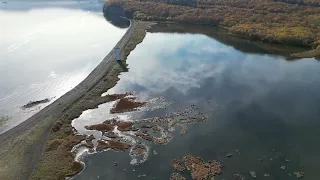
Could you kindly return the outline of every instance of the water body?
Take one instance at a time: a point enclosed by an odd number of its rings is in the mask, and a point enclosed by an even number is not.
[[[0,117],[10,117],[0,128],[1,133],[20,123],[80,83],[109,52],[120,39],[126,30],[126,27],[119,28],[112,25],[103,17],[102,12],[103,1],[93,1],[85,0],[79,1],[71,0],[49,1],[16,1],[8,0],[7,3],[0,3],[0,93]],[[36,101],[45,99],[47,98],[54,98],[48,103],[46,103],[24,110],[19,108],[31,101]]]
[[[180,128],[173,131],[173,140],[166,145],[156,145],[148,142],[149,151],[148,160],[139,165],[130,165],[131,158],[128,152],[116,152],[110,151],[85,155],[82,159],[86,166],[83,172],[73,179],[80,180],[107,179],[113,180],[134,179],[169,179],[170,175],[175,170],[170,166],[173,158],[187,154],[200,157],[206,160],[220,160],[224,166],[223,174],[216,179],[234,179],[233,174],[240,173],[247,179],[253,179],[249,171],[254,171],[259,179],[296,179],[293,173],[300,171],[305,173],[305,180],[319,179],[318,171],[320,158],[320,130],[320,96],[319,92],[320,82],[320,63],[315,59],[291,59],[287,55],[297,50],[289,47],[252,42],[228,36],[222,29],[178,26],[172,28],[164,27],[148,32],[145,39],[128,57],[129,71],[121,74],[119,83],[107,93],[119,93],[135,91],[141,99],[163,96],[174,103],[163,109],[122,114],[123,119],[135,120],[162,115],[178,110],[193,104],[204,106],[207,101],[212,101],[219,105],[210,112],[212,116],[208,121],[187,125],[188,133],[183,136],[179,134]],[[108,114],[111,104],[103,104],[97,109],[85,111],[78,119],[74,120],[73,125],[80,133],[94,133],[83,129],[85,125],[100,123],[113,116]],[[191,179],[190,173],[182,173],[187,179]],[[230,158],[225,157],[229,153],[235,154]],[[235,153],[236,149],[240,150],[240,154]],[[114,161],[120,165],[114,167]],[[271,177],[264,177],[265,172]],[[285,169],[280,168],[285,165]],[[262,163],[259,158],[263,159]]]

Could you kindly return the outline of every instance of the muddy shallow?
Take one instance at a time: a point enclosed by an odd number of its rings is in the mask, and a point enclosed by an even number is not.
[[[174,112],[180,116],[166,125],[171,138],[165,145],[146,140],[137,134],[129,134],[137,142],[142,142],[144,146],[138,148],[143,150],[147,149],[148,155],[146,161],[138,165],[132,165],[133,158],[130,154],[130,150],[123,152],[110,151],[84,155],[82,159],[87,167],[74,179],[170,179],[171,174],[176,172],[172,165],[172,161],[177,157],[188,155],[201,158],[205,162],[216,160],[222,163],[223,167],[222,174],[215,179],[231,179],[242,176],[248,179],[255,177],[259,179],[296,179],[296,172],[304,172],[304,179],[314,180],[318,178],[317,169],[319,160],[320,145],[318,140],[320,124],[319,94],[320,80],[320,64],[314,59],[300,59],[293,61],[287,61],[285,56],[280,56],[278,47],[276,55],[268,51],[246,51],[242,49],[256,49],[256,45],[236,39],[225,36],[219,38],[196,34],[148,33],[145,39],[128,57],[129,71],[121,75],[119,83],[107,93],[120,93],[133,92],[140,101],[155,102],[145,109],[117,114],[109,114],[110,110],[115,102],[100,105],[98,109],[85,111],[79,118],[73,121],[73,126],[82,134],[94,134],[96,138],[101,138],[102,133],[86,129],[83,127],[101,123],[108,119],[116,117],[124,121],[137,122],[156,117],[163,117]],[[191,118],[197,110],[191,111],[191,107],[196,107],[207,120],[188,123],[184,116]],[[190,172],[180,173],[188,179],[192,178]],[[175,121],[187,122],[173,126]],[[147,122],[148,127],[155,124]],[[247,46],[240,48],[236,45]],[[188,113],[183,113],[187,109]]]

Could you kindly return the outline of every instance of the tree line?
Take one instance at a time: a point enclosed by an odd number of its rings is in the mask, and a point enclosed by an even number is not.
[[[158,21],[171,21],[183,23],[214,25],[219,25],[228,28],[231,33],[249,38],[278,43],[283,43],[304,46],[316,46],[320,44],[320,0],[229,0],[110,0],[105,4],[104,11],[107,13],[119,13],[128,17],[141,20]]]

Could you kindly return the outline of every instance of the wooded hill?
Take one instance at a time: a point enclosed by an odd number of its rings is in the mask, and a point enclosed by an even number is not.
[[[288,44],[293,45],[315,47],[320,44],[320,0],[110,0],[105,3],[104,12],[121,15],[130,18],[152,21],[168,21],[194,24],[219,25],[228,28],[233,34],[248,38],[261,40],[270,42]]]

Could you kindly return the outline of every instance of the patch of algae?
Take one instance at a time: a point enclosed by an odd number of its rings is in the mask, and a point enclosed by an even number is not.
[[[1,116],[0,119],[0,126],[1,126],[7,122],[10,118],[9,116]]]

